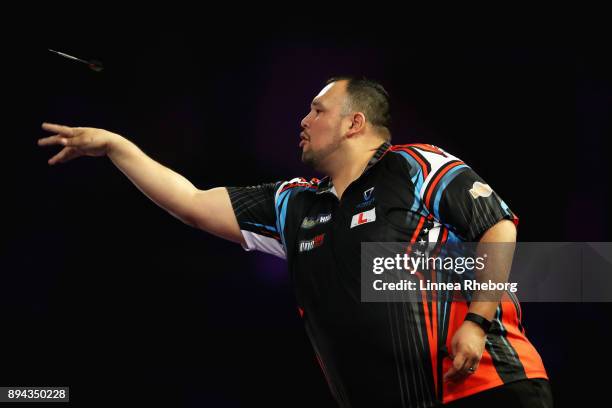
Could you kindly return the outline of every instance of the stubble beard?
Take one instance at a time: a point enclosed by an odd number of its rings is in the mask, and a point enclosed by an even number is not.
[[[301,159],[303,163],[317,171],[324,171],[323,164],[327,158],[339,149],[342,142],[342,138],[338,135],[331,143],[318,151],[314,151],[311,149],[307,151],[303,150]]]

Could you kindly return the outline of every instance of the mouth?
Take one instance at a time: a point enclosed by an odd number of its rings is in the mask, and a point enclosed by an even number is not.
[[[300,134],[300,138],[299,147],[303,147],[309,140],[306,136],[304,132],[301,132]]]

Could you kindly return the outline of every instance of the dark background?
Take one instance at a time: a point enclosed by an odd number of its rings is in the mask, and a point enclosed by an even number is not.
[[[232,37],[217,29],[116,26],[108,22],[105,30],[65,30],[51,24],[34,39],[20,43],[5,60],[5,103],[2,201],[4,216],[0,263],[0,311],[3,323],[0,385],[69,385],[73,406],[107,405],[119,398],[136,404],[165,402],[172,406],[244,407],[248,406],[335,407],[302,327],[283,262],[267,255],[246,253],[238,246],[185,226],[150,202],[105,158],[84,158],[50,168],[45,161],[59,149],[36,147],[41,121],[109,129],[130,138],[153,158],[184,175],[199,188],[250,184],[315,174],[299,162],[298,135],[300,120],[328,77],[340,74],[364,75],[381,81],[393,96],[393,143],[434,143],[463,159],[488,181],[520,217],[520,241],[610,241],[610,178],[606,146],[611,133],[612,65],[596,41],[568,38],[555,41],[491,40],[484,34],[475,42],[448,34],[441,39],[426,33],[379,32],[375,35],[349,35],[313,30],[279,30],[251,27]],[[610,304],[522,304],[527,335],[541,353],[550,376],[557,406],[568,406],[571,400],[597,401],[608,381],[596,372],[610,369]],[[48,52],[47,47],[105,63],[101,73]]]

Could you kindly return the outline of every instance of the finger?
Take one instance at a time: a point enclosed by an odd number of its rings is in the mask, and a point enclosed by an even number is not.
[[[469,364],[474,360],[466,358],[465,353],[458,353],[453,360],[453,364],[451,368],[446,373],[443,378],[444,381],[459,381],[470,375],[474,373],[468,369],[473,366]]]
[[[443,381],[446,382],[458,382],[466,378],[468,376],[465,372],[458,370],[453,367],[451,367],[443,377]]]
[[[466,363],[467,363],[465,355],[461,353],[458,353],[453,360],[453,367],[456,371],[460,371],[466,368]]]
[[[452,367],[444,374],[443,379],[444,382],[452,381],[456,378],[457,372],[457,370],[453,367]]]
[[[75,147],[77,148],[83,144],[84,138],[76,135],[73,137],[66,137],[61,140],[61,143],[65,146],[71,147]]]
[[[37,142],[39,146],[48,146],[52,145],[63,144],[63,139],[66,139],[59,135],[55,135],[51,136],[39,139],[38,140]]]
[[[58,133],[66,137],[72,137],[74,134],[74,128],[62,125],[47,123],[43,123],[42,126],[43,129],[51,132]]]
[[[466,358],[463,365],[462,366],[459,370],[463,375],[470,375],[474,374],[477,368],[478,364],[478,359],[474,358]]]
[[[73,147],[77,148],[82,145],[83,141],[83,137],[77,136],[70,137],[66,137],[62,135],[56,135],[45,138],[39,139],[38,143],[40,146],[53,145],[61,145],[69,147]]]
[[[479,366],[479,360],[475,359],[477,360],[472,360],[470,364],[467,364],[467,371],[468,375],[470,375],[474,374],[477,370]]]
[[[53,165],[59,163],[64,163],[77,157],[80,155],[76,148],[66,147],[48,161],[49,165]]]
[[[80,152],[76,149],[67,147],[68,148],[65,148],[49,160],[49,164],[52,165],[59,163],[64,163],[73,159],[80,156]]]
[[[443,380],[446,382],[457,382],[465,380],[470,375],[475,374],[472,372],[468,372],[451,368],[444,376]]]
[[[444,376],[443,379],[445,381],[455,381],[462,377],[462,369],[465,363],[465,357],[460,353],[453,359],[453,363],[451,367]]]

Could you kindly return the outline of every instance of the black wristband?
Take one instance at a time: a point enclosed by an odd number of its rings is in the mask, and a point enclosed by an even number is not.
[[[492,324],[491,321],[490,321],[479,315],[474,313],[467,313],[465,319],[466,320],[473,322],[477,324],[482,328],[485,333],[489,333],[488,332]]]

